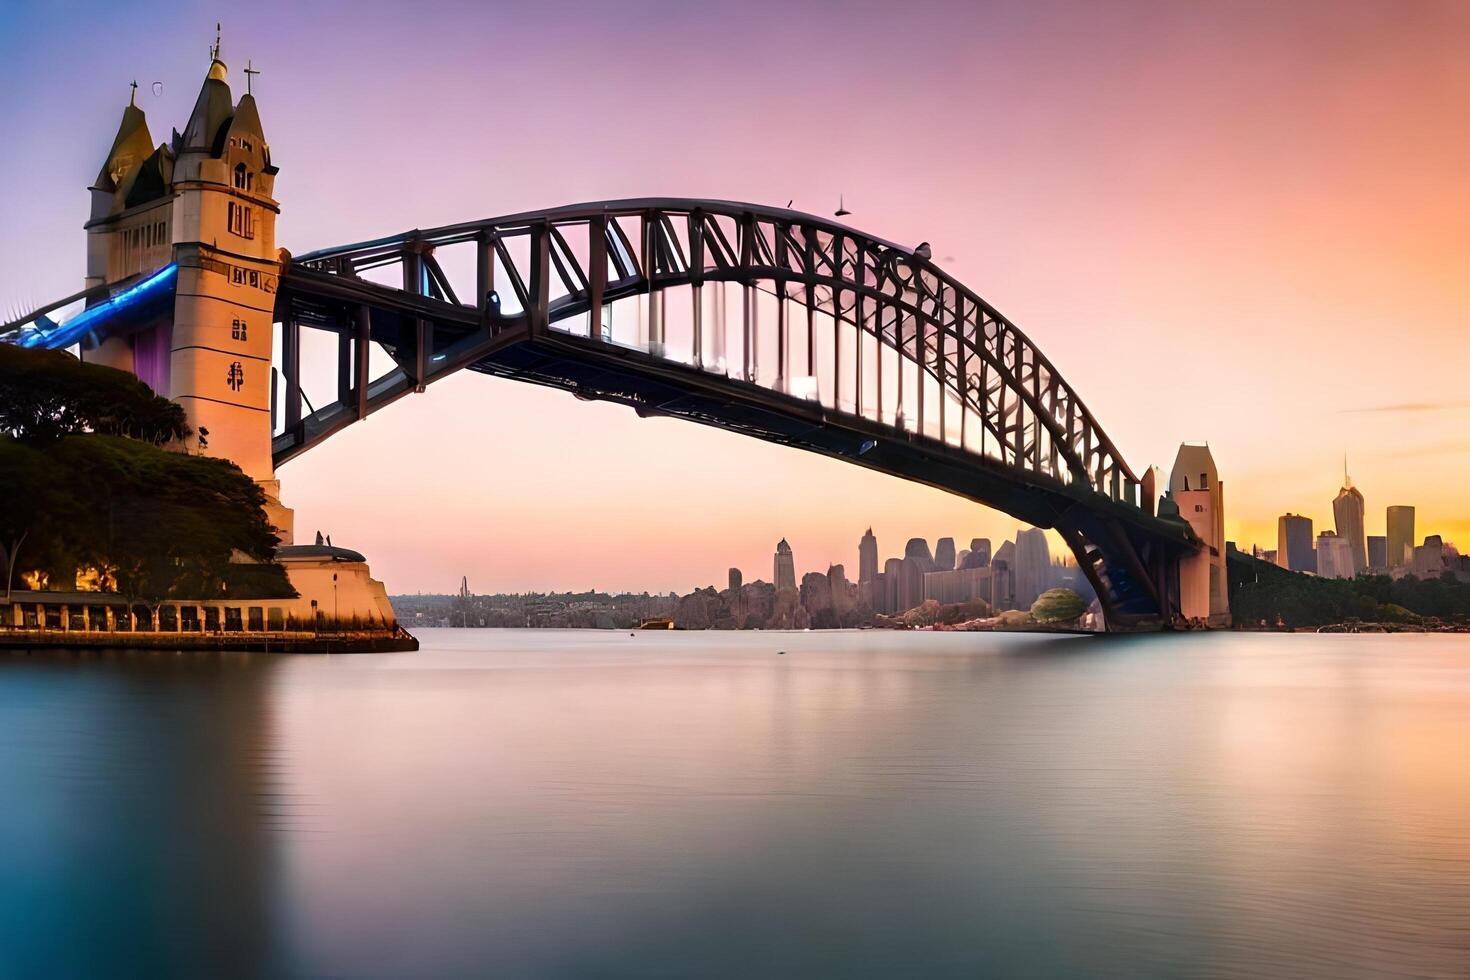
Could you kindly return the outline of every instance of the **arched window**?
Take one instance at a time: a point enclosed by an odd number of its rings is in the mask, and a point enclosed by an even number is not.
[[[239,163],[234,169],[234,186],[238,189],[248,189],[251,182],[250,176],[244,163]]]

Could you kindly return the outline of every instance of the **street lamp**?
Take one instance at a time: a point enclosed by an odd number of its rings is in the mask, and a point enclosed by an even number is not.
[[[319,633],[318,600],[314,598],[310,600],[310,604],[312,611],[313,629],[314,635]]]
[[[332,577],[334,598],[334,630],[340,631],[340,623],[338,601],[338,573],[334,572]]]

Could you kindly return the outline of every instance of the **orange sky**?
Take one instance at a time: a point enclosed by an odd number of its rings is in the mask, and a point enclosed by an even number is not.
[[[1228,536],[1273,547],[1277,514],[1301,511],[1327,528],[1345,451],[1368,506],[1367,533],[1381,533],[1387,503],[1416,504],[1420,530],[1470,545],[1470,130],[1470,5],[1421,3],[1225,4],[1209,10],[1164,3],[888,4],[622,5],[534,5],[409,14],[399,5],[308,10],[263,4],[247,23],[225,25],[224,54],[237,87],[246,57],[263,69],[255,89],[279,174],[279,243],[295,252],[412,228],[571,202],[642,195],[730,197],[830,214],[842,191],[855,226],[898,242],[932,241],[936,259],[1028,332],[1079,392],[1134,468],[1170,464],[1179,440],[1209,440],[1225,483]],[[402,401],[281,470],[303,537],[318,526],[368,555],[391,591],[452,590],[463,573],[477,591],[589,587],[681,590],[723,580],[727,564],[767,579],[773,542],[786,535],[802,571],[856,561],[856,540],[871,522],[886,557],[912,535],[1010,536],[1016,522],[961,500],[823,458],[504,381],[462,374]],[[87,187],[105,153],[134,76],[156,139],[183,122],[202,78],[214,14],[180,17],[164,4],[110,30],[77,29],[77,16],[38,8],[0,13],[0,56],[16,69],[0,100],[11,138],[0,150],[0,173],[25,190],[0,212],[0,301],[42,301],[80,286]]]

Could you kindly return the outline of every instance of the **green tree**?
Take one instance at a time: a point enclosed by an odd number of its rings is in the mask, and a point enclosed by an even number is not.
[[[83,363],[65,353],[0,345],[0,554],[8,598],[24,547],[24,568],[48,570],[58,579],[88,564],[105,573],[123,596],[154,608],[169,596],[237,595],[245,599],[296,595],[274,555],[278,540],[265,515],[263,490],[232,462],[161,449],[189,435],[183,410],[126,372]]]
[[[1042,593],[1031,607],[1030,615],[1035,622],[1045,624],[1061,624],[1075,622],[1087,611],[1087,604],[1077,592],[1066,588],[1054,588]]]
[[[249,582],[249,592],[259,595],[293,596],[282,568],[272,560],[278,540],[265,515],[263,490],[231,461],[167,451],[138,441],[112,436],[67,436],[48,450],[58,471],[70,474],[85,474],[91,497],[73,517],[84,530],[82,562],[110,570],[121,594],[154,608],[170,595],[213,596],[228,591],[231,582]],[[236,556],[258,563],[245,573]]]
[[[33,350],[0,343],[0,432],[36,445],[83,432],[123,436],[158,446],[184,439],[190,432],[182,407],[156,394],[148,385],[125,371],[83,362],[63,351]]]

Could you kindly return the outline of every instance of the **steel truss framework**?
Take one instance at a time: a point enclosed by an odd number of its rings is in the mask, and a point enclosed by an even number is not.
[[[464,368],[564,388],[583,398],[621,401],[644,413],[678,416],[833,455],[959,493],[1061,533],[1096,587],[1111,626],[1166,622],[1177,612],[1177,560],[1199,546],[1185,524],[1151,517],[1139,507],[1140,483],[1076,393],[1029,338],[981,298],[934,265],[927,256],[811,215],[717,200],[649,199],[588,204],[425,230],[309,253],[289,263],[278,294],[284,388],[274,447],[278,465],[407,393]],[[337,334],[336,397],[317,408],[305,397],[300,338],[306,328]],[[391,355],[391,367],[377,379],[368,376],[374,344]]]

